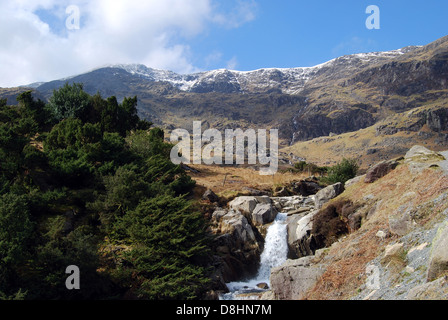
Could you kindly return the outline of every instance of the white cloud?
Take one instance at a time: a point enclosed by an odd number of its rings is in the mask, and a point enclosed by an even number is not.
[[[230,12],[219,12],[214,15],[213,20],[217,23],[227,28],[237,28],[246,23],[252,21],[256,18],[256,14],[258,6],[255,0],[237,0],[234,6]],[[227,0],[225,1],[231,1]]]
[[[236,56],[232,57],[227,63],[227,69],[231,70],[235,70],[238,65],[238,61]]]
[[[102,65],[113,63],[143,63],[150,67],[167,69],[182,73],[198,71],[192,63],[192,51],[187,42],[200,34],[206,34],[209,27],[213,24],[228,27],[236,27],[254,19],[254,1],[238,1],[229,13],[224,12],[211,0],[114,0],[65,0],[61,1],[51,0],[30,0],[4,1],[0,0],[0,11],[2,15],[2,22],[0,26],[0,38],[2,42],[0,49],[0,87],[23,85],[36,81],[48,81],[84,72]],[[70,31],[65,29],[65,21],[68,17],[65,12],[65,8],[70,5],[77,5],[80,9],[81,29]]]

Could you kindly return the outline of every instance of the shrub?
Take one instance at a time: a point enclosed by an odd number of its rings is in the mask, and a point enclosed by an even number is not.
[[[359,167],[358,163],[357,163],[356,159],[346,159],[344,158],[341,162],[332,167],[328,169],[328,176],[321,178],[321,182],[331,185],[340,182],[344,184],[347,181],[355,177],[356,177]]]

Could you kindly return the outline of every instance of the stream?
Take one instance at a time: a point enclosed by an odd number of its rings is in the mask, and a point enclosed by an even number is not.
[[[257,275],[253,278],[246,281],[236,282],[231,282],[226,284],[230,292],[220,296],[220,300],[243,300],[258,299],[260,294],[261,293],[267,291],[256,286],[259,284],[266,283],[270,288],[270,273],[271,269],[280,265],[287,260],[288,249],[287,240],[287,226],[286,221],[287,217],[287,213],[278,213],[276,218],[267,231],[264,248],[260,258],[260,266]]]

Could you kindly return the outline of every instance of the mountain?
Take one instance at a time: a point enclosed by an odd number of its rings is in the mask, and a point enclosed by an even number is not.
[[[68,78],[34,85],[36,93],[48,99],[55,90],[67,82],[83,83],[86,91],[91,94],[100,93],[104,97],[115,95],[120,100],[127,96],[137,96],[139,100],[139,111],[141,116],[167,129],[182,128],[191,130],[193,121],[201,119],[204,128],[212,127],[222,130],[226,128],[278,128],[284,147],[319,137],[341,134],[367,128],[396,115],[421,107],[446,108],[448,100],[448,35],[425,46],[411,46],[387,52],[361,53],[340,57],[313,67],[301,68],[268,68],[251,71],[215,70],[190,74],[179,74],[169,71],[153,69],[140,64],[110,65]],[[447,131],[446,123],[442,121],[439,133]]]
[[[348,75],[354,70],[360,70],[370,65],[386,61],[414,50],[419,47],[408,47],[399,50],[361,54],[356,54],[335,59],[313,67],[295,68],[267,68],[251,71],[238,71],[221,69],[190,74],[179,74],[169,71],[150,68],[141,64],[122,64],[108,65],[83,74],[39,85],[32,85],[42,91],[57,87],[66,81],[88,80],[92,77],[107,76],[113,77],[117,80],[124,80],[121,76],[124,71],[133,78],[138,79],[142,82],[168,83],[180,91],[195,93],[208,93],[212,92],[221,93],[260,93],[275,92],[294,95],[300,94],[310,80],[324,77],[328,80],[336,75],[335,71],[339,71],[337,76]]]

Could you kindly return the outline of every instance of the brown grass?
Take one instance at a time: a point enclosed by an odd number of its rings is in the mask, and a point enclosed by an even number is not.
[[[254,188],[260,190],[267,190],[271,191],[276,186],[285,185],[295,180],[300,180],[307,177],[305,174],[278,171],[275,175],[270,175],[266,176],[260,175],[258,171],[248,167],[243,167],[208,165],[189,165],[194,169],[200,171],[200,173],[189,172],[189,174],[197,183],[197,185],[207,188],[212,189],[215,193],[223,195],[234,192],[241,191],[245,187]]]
[[[366,202],[365,197],[371,195],[382,200],[375,213],[369,220],[364,222],[359,230],[350,234],[342,241],[331,246],[327,255],[332,257],[332,262],[315,286],[307,293],[306,300],[343,300],[348,299],[357,294],[357,290],[366,280],[365,270],[369,262],[380,255],[387,244],[397,240],[397,236],[393,236],[382,241],[375,236],[378,231],[388,229],[388,217],[396,213],[399,207],[411,205],[415,208],[421,208],[422,212],[421,217],[417,222],[421,227],[430,227],[438,218],[440,213],[448,207],[448,203],[440,201],[433,205],[432,201],[448,190],[448,177],[441,174],[440,170],[428,169],[419,174],[412,174],[406,165],[402,165],[376,182],[368,185],[362,181],[349,187],[340,197],[348,198],[355,203],[362,204],[375,203],[376,199]]]

